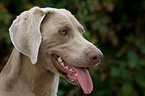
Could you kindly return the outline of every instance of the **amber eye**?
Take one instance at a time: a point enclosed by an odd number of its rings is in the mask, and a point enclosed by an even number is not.
[[[67,30],[62,30],[61,29],[60,34],[65,35],[67,34]]]

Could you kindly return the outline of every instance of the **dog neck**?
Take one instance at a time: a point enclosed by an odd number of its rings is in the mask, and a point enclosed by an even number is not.
[[[2,72],[6,74],[9,74],[11,78],[6,78],[11,80],[7,81],[7,82],[14,81],[17,81],[26,84],[28,88],[23,88],[23,86],[21,86],[21,88],[30,90],[36,96],[56,96],[58,85],[59,80],[59,76],[49,71],[44,69],[42,65],[43,61],[44,60],[38,60],[38,61],[35,65],[31,64],[31,63],[30,59],[19,52],[15,49],[14,49],[8,62],[6,66]],[[14,84],[11,86],[15,86]],[[42,62],[39,62],[40,61]],[[19,80],[21,81],[18,81]]]

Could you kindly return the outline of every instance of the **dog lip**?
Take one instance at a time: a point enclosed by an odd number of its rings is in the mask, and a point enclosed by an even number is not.
[[[80,84],[78,83],[77,74],[73,68],[72,67],[72,66],[65,62],[63,58],[62,60],[64,64],[64,66],[63,66],[59,63],[58,58],[60,58],[60,56],[54,53],[53,53],[51,57],[52,57],[52,60],[56,68],[62,77],[64,77],[66,80],[75,85],[76,85]],[[69,69],[66,68],[67,66],[68,68]]]
[[[77,85],[79,84],[83,90],[85,94],[89,94],[91,93],[93,89],[93,85],[92,80],[87,69],[84,67],[74,67],[70,65],[66,62],[64,60],[58,59],[61,57],[56,54],[53,54],[52,56],[52,60],[56,68],[62,77],[63,77],[68,81],[73,84]],[[59,62],[63,62],[62,61],[64,62],[64,66],[60,64]],[[71,72],[70,73],[68,69],[69,69],[69,68],[73,70]],[[66,67],[65,66],[68,66],[68,68],[64,68]]]

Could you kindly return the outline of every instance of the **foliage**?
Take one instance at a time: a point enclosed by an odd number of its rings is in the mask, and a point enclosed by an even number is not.
[[[100,48],[104,54],[104,59],[102,63],[96,68],[89,68],[93,80],[94,86],[94,90],[89,96],[145,96],[145,37],[145,7],[145,1],[143,0],[85,0],[0,0],[0,49],[1,47],[0,54],[1,61],[0,71],[6,62],[13,47],[9,38],[8,29],[15,17],[25,10],[29,9],[34,6],[46,7],[50,7],[65,8],[71,11],[75,16],[85,27],[86,31],[84,35],[86,38]],[[83,92],[79,86],[73,86],[64,79],[60,77],[60,82],[58,96],[84,96]]]

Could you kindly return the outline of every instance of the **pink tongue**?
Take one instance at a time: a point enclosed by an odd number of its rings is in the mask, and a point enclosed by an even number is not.
[[[78,78],[78,80],[85,94],[90,94],[91,93],[93,89],[93,85],[92,80],[87,69],[77,68],[75,66],[74,70],[77,72]]]

